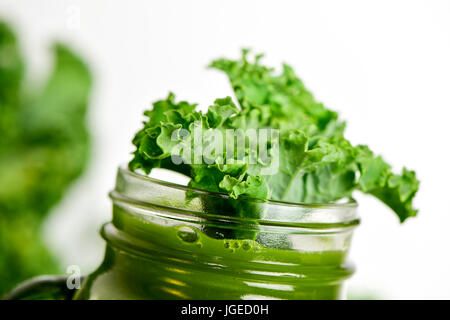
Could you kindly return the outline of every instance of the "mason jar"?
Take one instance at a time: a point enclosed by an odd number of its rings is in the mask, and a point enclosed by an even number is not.
[[[354,228],[358,225],[357,204],[352,200],[328,204],[298,204],[241,197],[233,199],[226,195],[187,187],[154,179],[119,167],[115,188],[110,194],[113,204],[112,221],[102,226],[101,233],[107,244],[104,259],[98,269],[84,279],[81,288],[70,298],[77,299],[341,299],[346,297],[344,282],[354,273],[354,266],[347,260]]]

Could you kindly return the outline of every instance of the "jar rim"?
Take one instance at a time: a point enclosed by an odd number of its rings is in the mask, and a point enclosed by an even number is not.
[[[246,200],[251,201],[260,202],[282,206],[288,206],[308,208],[338,208],[357,208],[358,204],[356,200],[352,198],[346,198],[337,201],[324,203],[311,203],[293,202],[278,200],[264,199],[255,197],[241,196],[240,197]],[[225,199],[234,199],[228,195],[224,193],[206,190],[179,184],[155,178],[136,172],[130,170],[124,166],[120,166],[118,170],[126,172],[126,173],[144,181],[147,181],[156,184],[168,187],[185,191],[193,191],[201,194],[218,196]]]
[[[141,213],[143,218],[150,214],[160,214],[171,218],[188,222],[203,221],[247,224],[256,222],[260,225],[301,228],[309,228],[325,230],[346,228],[355,226],[359,224],[359,218],[357,214],[357,201],[348,198],[346,202],[340,203],[308,204],[304,203],[294,203],[246,197],[240,197],[236,199],[222,193],[207,191],[149,177],[139,173],[133,172],[122,166],[118,168],[116,186],[110,195],[114,203],[134,207]],[[249,216],[236,215],[233,210],[240,207],[243,211],[248,210]]]

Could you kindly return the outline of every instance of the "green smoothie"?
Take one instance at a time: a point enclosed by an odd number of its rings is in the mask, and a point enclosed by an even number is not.
[[[285,234],[271,233],[272,240],[278,236],[280,241],[271,241],[271,245],[282,248],[269,248],[260,243],[268,233],[262,233],[254,240],[215,239],[204,234],[202,230],[194,224],[179,224],[171,226],[172,221],[167,218],[162,218],[153,223],[119,206],[115,206],[113,223],[106,224],[101,231],[108,244],[104,260],[100,267],[86,279],[75,299],[337,299],[343,297],[342,282],[353,273],[353,269],[346,264],[347,249],[345,245],[341,250],[301,251],[293,249]],[[318,241],[310,237],[319,237],[324,247],[338,237],[350,237],[350,229],[341,234],[321,235],[293,234],[294,240]]]

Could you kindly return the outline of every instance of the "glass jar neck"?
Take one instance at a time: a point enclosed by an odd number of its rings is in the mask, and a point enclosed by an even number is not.
[[[299,299],[312,298],[333,299],[342,295],[341,283],[353,273],[353,268],[346,263],[349,240],[351,234],[347,232],[336,234],[322,235],[318,241],[317,236],[307,233],[279,236],[263,232],[254,239],[222,239],[209,237],[196,223],[175,223],[170,219],[156,215],[143,217],[139,208],[115,203],[113,211],[113,221],[102,228],[102,234],[108,243],[106,256],[102,268],[108,274],[119,274],[124,281],[119,281],[122,288],[121,294],[138,299],[142,297],[164,299],[198,299],[207,297],[217,299],[248,299],[252,298]],[[299,241],[304,248],[300,250],[293,248],[292,242]],[[270,245],[274,237],[278,238],[277,248]]]
[[[248,299],[257,298],[286,299],[334,299],[342,297],[342,282],[353,273],[353,269],[346,261],[353,229],[357,225],[356,204],[332,205],[299,205],[261,201],[253,199],[231,199],[225,196],[161,182],[119,168],[115,190],[110,194],[113,201],[113,220],[103,226],[101,233],[107,243],[105,259],[100,268],[87,279],[86,285],[78,297],[124,299]]]

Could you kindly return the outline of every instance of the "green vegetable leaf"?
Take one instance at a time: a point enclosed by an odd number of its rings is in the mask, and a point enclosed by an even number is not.
[[[412,207],[413,198],[418,190],[419,184],[414,171],[410,171],[403,167],[402,174],[395,174],[391,172],[390,167],[380,156],[374,156],[372,152],[365,146],[358,146],[359,155],[357,161],[361,174],[359,181],[358,188],[362,191],[378,198],[396,212],[399,218],[402,222],[408,218],[417,215],[417,210]]]
[[[401,175],[393,173],[390,166],[379,156],[374,155],[367,146],[353,146],[344,136],[345,123],[338,118],[338,114],[317,101],[289,65],[284,65],[280,74],[260,63],[262,56],[258,55],[250,60],[248,51],[244,50],[240,60],[220,59],[212,62],[211,67],[225,72],[228,76],[239,103],[239,109],[229,97],[215,100],[205,115],[195,109],[196,105],[185,102],[176,103],[172,93],[167,99],[156,102],[153,109],[145,112],[149,118],[133,140],[136,147],[134,158],[130,163],[130,170],[142,169],[147,173],[157,166],[181,172],[191,177],[190,186],[206,190],[225,193],[236,199],[247,197],[302,203],[327,203],[351,196],[354,190],[360,190],[376,197],[393,209],[401,221],[418,213],[412,206],[412,201],[418,189],[418,183],[414,172],[405,169]],[[277,131],[276,139],[270,138],[265,146],[250,129]],[[241,211],[234,206],[235,215],[256,218],[251,210]],[[217,137],[221,138],[220,148],[214,148]],[[267,152],[264,157],[257,151],[265,148]],[[196,129],[202,129],[200,135],[196,134]],[[245,147],[233,149],[236,144]]]
[[[45,217],[52,207],[59,202],[73,181],[79,177],[87,163],[89,148],[89,136],[85,121],[91,84],[91,76],[86,66],[79,57],[66,47],[60,44],[53,47],[54,67],[47,82],[43,86],[23,83],[24,64],[22,60],[17,40],[12,30],[4,23],[0,22],[0,133],[2,137],[0,144],[0,273],[4,275],[0,284],[0,296],[18,282],[39,274],[59,273],[58,263],[52,256],[41,238],[41,227]]]

